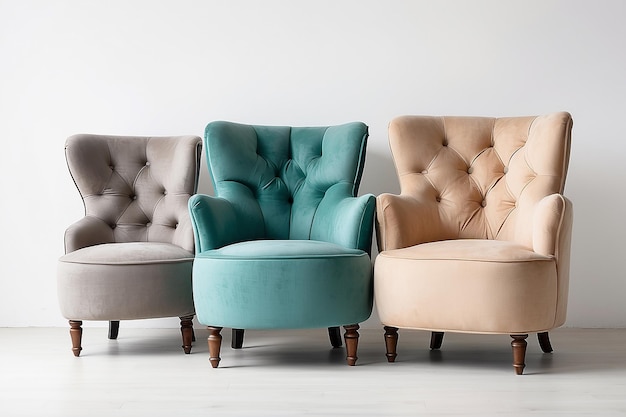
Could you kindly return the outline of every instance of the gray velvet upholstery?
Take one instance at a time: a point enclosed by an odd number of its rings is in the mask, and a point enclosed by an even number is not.
[[[123,320],[179,316],[184,329],[191,333],[191,319],[194,314],[191,281],[194,247],[194,238],[187,208],[188,198],[197,191],[201,149],[201,139],[196,136],[162,137],[126,137],[80,134],[67,139],[65,149],[68,168],[84,202],[85,216],[67,229],[65,235],[65,255],[59,259],[57,275],[58,294],[61,313],[82,333],[78,324],[83,320],[104,320],[116,322]],[[74,342],[74,352],[78,357],[81,347]],[[192,347],[184,341],[185,352]]]

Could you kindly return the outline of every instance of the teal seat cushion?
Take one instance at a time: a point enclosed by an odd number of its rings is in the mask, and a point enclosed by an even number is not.
[[[247,329],[302,328],[328,327],[360,323],[370,316],[372,309],[372,267],[369,255],[362,250],[347,248],[333,243],[311,240],[256,240],[237,243],[206,251],[197,254],[193,266],[193,293],[203,295],[195,298],[196,313],[200,323],[211,326]]]

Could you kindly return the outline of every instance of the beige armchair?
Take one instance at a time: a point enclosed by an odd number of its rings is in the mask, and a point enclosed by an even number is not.
[[[513,365],[517,374],[523,373],[528,333],[536,332],[543,352],[552,352],[547,331],[563,324],[566,318],[572,221],[572,204],[563,194],[569,158],[572,119],[569,113],[562,112],[543,116],[506,118],[405,116],[394,119],[389,125],[389,140],[401,187],[400,195],[382,194],[377,199],[377,234],[380,253],[375,262],[375,298],[379,316],[384,325],[388,362],[395,362],[399,328],[428,330],[432,332],[431,349],[439,349],[445,332],[508,334],[512,337]]]
[[[130,137],[87,135],[71,136],[66,142],[65,150],[68,167],[84,203],[85,216],[65,231],[65,255],[59,259],[57,273],[58,295],[61,313],[69,320],[73,354],[78,357],[81,351],[82,320],[109,320],[109,339],[117,338],[120,320],[142,319],[164,317],[180,317],[184,352],[189,354],[193,338],[192,319],[194,315],[191,276],[194,253],[194,238],[187,207],[188,198],[196,192],[199,170],[201,139],[196,136],[164,137]]]

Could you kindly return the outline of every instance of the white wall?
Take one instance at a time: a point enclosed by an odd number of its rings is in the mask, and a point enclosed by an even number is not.
[[[361,193],[398,192],[398,186],[388,148],[386,129],[390,118],[403,114],[514,116],[566,110],[574,116],[573,147],[566,193],[576,204],[568,327],[626,327],[626,279],[624,232],[626,142],[621,124],[626,110],[626,1],[487,0],[431,1],[368,0],[264,1],[141,0],[137,1],[0,0],[0,136],[2,260],[0,264],[0,326],[66,326],[57,308],[55,278],[56,260],[63,253],[62,238],[65,227],[83,215],[82,205],[65,166],[63,146],[66,137],[77,132],[148,135],[201,134],[207,122],[218,119],[260,124],[321,125],[360,120],[370,125],[370,142]],[[131,323],[136,326],[177,326],[177,319]],[[201,191],[210,191],[208,174],[203,166]]]

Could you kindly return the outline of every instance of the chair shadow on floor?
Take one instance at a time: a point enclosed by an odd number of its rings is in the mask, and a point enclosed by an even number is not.
[[[396,371],[402,369],[421,372],[476,372],[493,371],[509,373],[511,348],[506,346],[506,336],[499,335],[447,334],[440,350],[429,350],[429,332],[404,330],[400,334],[396,363],[391,364],[386,361],[382,330],[368,328],[361,331],[358,367],[387,367]],[[345,365],[345,346],[334,348],[329,344],[325,329],[308,329],[310,330],[248,331],[242,350],[231,349],[230,332],[224,332],[223,353],[221,368],[263,367],[268,366],[314,368],[330,366],[339,369]],[[626,353],[622,352],[626,336],[626,330],[574,329],[560,329],[553,332],[552,344],[554,348],[554,353],[543,353],[535,339],[529,338],[524,375],[553,375],[591,372],[626,373]],[[85,333],[91,347],[80,356],[86,359],[91,356],[184,356],[180,350],[179,329],[121,329],[118,340],[107,340],[106,329],[90,328]],[[195,358],[204,356],[207,360],[207,372],[210,368],[207,342],[208,330],[196,327],[191,357]]]

